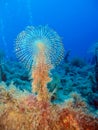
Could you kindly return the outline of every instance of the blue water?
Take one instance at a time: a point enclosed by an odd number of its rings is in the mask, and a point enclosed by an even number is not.
[[[61,36],[66,50],[71,50],[71,56],[75,56],[76,57],[78,56],[83,57],[87,57],[87,53],[90,46],[94,44],[98,39],[98,1],[96,0],[0,0],[0,48],[4,48],[7,57],[14,56],[15,58],[15,55],[13,49],[14,44],[17,34],[21,32],[26,26],[31,25],[35,25],[33,26],[40,25],[45,25],[47,24],[52,28],[57,31],[60,36]]]

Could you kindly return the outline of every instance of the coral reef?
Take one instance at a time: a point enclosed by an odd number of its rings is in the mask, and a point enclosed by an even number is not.
[[[21,90],[25,90],[24,89],[30,92],[31,90],[31,82],[30,84],[31,78],[29,77],[29,73],[25,68],[24,70],[24,66],[23,68],[20,63],[19,63],[13,59],[8,59],[7,62],[4,63],[2,67],[2,81],[6,83],[6,84],[8,87],[11,83],[12,81],[14,85]]]
[[[80,67],[85,65],[85,64],[84,60],[77,57],[75,58],[71,61],[71,62],[73,66],[75,66]]]
[[[89,106],[86,104],[85,100],[82,100],[81,96],[76,93],[77,94],[71,94],[71,96],[64,104],[60,105],[54,105],[46,101],[39,101],[34,95],[27,92],[23,92],[20,90],[18,90],[14,87],[16,86],[10,85],[10,86],[9,90],[6,90],[3,83],[3,86],[0,86],[0,103],[1,101],[0,108],[0,130],[41,130],[39,129],[44,130],[97,130],[98,126],[98,119],[96,115],[94,115],[89,111],[88,110]]]
[[[5,82],[0,82],[0,130],[59,130],[98,130],[98,119],[97,100],[95,100],[97,96],[93,89],[96,84],[94,74],[94,66],[89,65],[85,64],[80,59],[70,62],[68,61],[63,63],[56,67],[56,65],[60,62],[63,57],[64,52],[61,40],[57,33],[45,25],[45,27],[40,26],[38,27],[28,27],[23,31],[19,34],[16,40],[16,47],[15,49],[17,56],[30,71],[31,75],[29,79],[29,74],[26,70],[24,74],[22,67],[21,69],[21,64],[15,62],[13,67],[14,68],[10,69],[11,63],[9,65],[5,65],[4,70],[6,69],[5,74],[6,78]],[[14,74],[16,67],[19,71],[15,74]],[[28,91],[28,87],[32,86],[32,90]],[[65,59],[69,59],[67,55]],[[9,78],[7,78],[11,76],[15,78]],[[54,71],[52,69],[55,67]],[[10,80],[8,84],[8,79]],[[91,101],[91,96],[93,98]]]

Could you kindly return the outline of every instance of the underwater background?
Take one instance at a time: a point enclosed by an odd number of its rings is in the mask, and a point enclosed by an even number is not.
[[[0,0],[0,130],[65,130],[98,130],[98,0]],[[48,62],[49,59],[49,63],[43,65],[43,69],[47,68],[46,73],[43,71],[41,77],[36,68],[40,68],[40,63],[42,63],[43,56],[42,58],[40,54],[38,58],[39,67],[35,65],[34,71],[32,68],[33,59],[29,59],[29,63],[26,58],[32,54],[36,54],[36,51],[31,51],[28,53],[25,52],[26,47],[24,47],[25,41],[24,44],[21,38],[22,31],[33,36],[33,27],[29,27],[33,25],[38,32],[42,31],[42,29],[46,30],[50,34],[46,37],[49,41],[49,35],[52,42],[52,35],[55,43],[56,37],[58,45],[54,44],[53,45],[47,42],[47,46],[49,44],[51,48],[49,51],[50,60],[48,57],[48,52],[46,56]],[[43,76],[44,78],[37,84],[40,84],[46,81],[45,85],[47,89],[43,90],[42,96],[37,93],[32,93],[32,89],[34,89],[35,81]],[[60,57],[61,63],[55,66],[56,63],[54,62],[56,57]],[[23,56],[19,53],[22,53],[24,57],[23,61],[18,59],[17,54]],[[44,46],[39,44],[38,48],[43,50]],[[24,65],[27,61],[29,66],[31,65],[29,69]],[[36,49],[31,46],[27,45],[27,49]],[[23,53],[22,50],[18,52],[19,47],[23,48]],[[28,41],[29,38],[24,35]],[[63,53],[63,46],[64,48],[64,56]],[[47,97],[42,97],[43,94]],[[44,36],[45,34],[43,31],[42,33]],[[62,44],[59,43],[61,39]],[[53,55],[54,59],[51,59]],[[38,75],[37,79],[35,75]],[[35,91],[41,91],[40,89]],[[53,66],[51,67],[50,62]]]
[[[68,0],[13,0],[1,0],[0,3],[0,45],[6,52],[6,56],[12,55],[10,56],[14,55],[13,52],[13,45],[16,38],[17,34],[27,26],[30,25],[36,26],[37,25],[48,25],[57,31],[62,38],[65,49],[69,50],[69,48],[72,52],[71,56],[72,55],[76,56],[87,57],[86,55],[87,55],[88,48],[98,40],[98,1],[96,0]]]

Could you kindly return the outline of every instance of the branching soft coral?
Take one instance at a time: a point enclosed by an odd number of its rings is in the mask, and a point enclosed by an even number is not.
[[[42,43],[38,43],[39,54],[36,60],[36,64],[34,69],[33,67],[32,75],[33,81],[32,85],[33,87],[33,91],[37,93],[38,93],[38,100],[42,100],[46,101],[44,100],[48,101],[49,100],[49,96],[47,88],[47,83],[51,81],[51,78],[49,76],[49,74],[48,74],[51,68],[51,66],[46,63],[46,57],[44,53],[43,54],[44,50],[44,45]]]

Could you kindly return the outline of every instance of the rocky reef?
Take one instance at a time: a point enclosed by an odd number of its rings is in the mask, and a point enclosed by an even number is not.
[[[16,42],[16,50],[18,55],[21,60],[30,70],[26,69],[16,60],[8,59],[3,64],[4,55],[1,55],[2,59],[0,61],[2,62],[0,65],[1,72],[0,83],[0,130],[98,130],[98,93],[96,75],[96,69],[95,64],[90,64],[79,58],[75,58],[70,60],[68,59],[70,51],[67,52],[63,61],[57,66],[54,65],[59,63],[64,56],[63,49],[60,38],[56,32],[46,26],[44,27],[40,26],[38,27],[28,27],[18,35]],[[33,39],[34,47],[32,44]],[[58,40],[58,44],[54,44],[57,42]],[[32,48],[28,45],[32,45]],[[56,56],[55,53],[59,53]],[[48,34],[46,33],[48,29]],[[38,39],[40,36],[40,40]],[[53,53],[51,50],[53,49]]]
[[[0,130],[31,130],[32,128],[35,130],[63,130],[61,129],[68,130],[97,130],[98,126],[98,95],[97,90],[95,93],[95,89],[96,83],[94,73],[95,70],[94,65],[91,65],[86,63],[79,66],[80,63],[78,63],[78,66],[76,60],[74,63],[70,61],[66,63],[60,64],[56,69],[51,71],[51,75],[52,81],[48,84],[47,88],[51,94],[51,102],[46,102],[38,101],[35,95],[31,93],[32,89],[31,88],[32,81],[33,79],[28,75],[30,75],[28,71],[21,67],[21,64],[15,61],[11,60],[7,61],[4,65],[3,63],[3,67],[2,76],[3,76],[2,80],[0,84]],[[77,62],[80,62],[80,58],[79,61]]]

